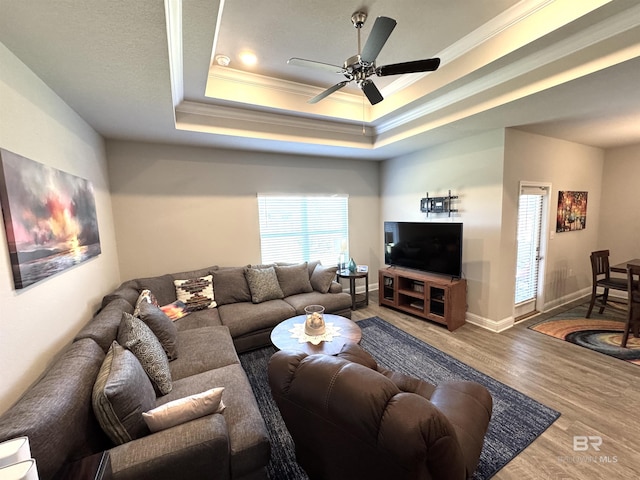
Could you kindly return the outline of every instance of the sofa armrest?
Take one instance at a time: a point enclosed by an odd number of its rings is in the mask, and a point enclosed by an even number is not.
[[[204,478],[226,480],[230,479],[230,448],[227,427],[223,414],[213,414],[188,422],[112,448],[110,452],[114,480],[174,480],[178,478],[185,480]]]
[[[328,293],[341,293],[343,292],[343,288],[341,284],[339,282],[333,281],[332,280]]]

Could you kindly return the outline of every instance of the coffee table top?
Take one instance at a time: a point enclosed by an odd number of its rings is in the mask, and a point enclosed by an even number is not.
[[[356,323],[351,320],[341,316],[330,314],[324,314],[324,319],[326,323],[331,323],[335,326],[340,328],[339,334],[330,342],[321,341],[318,345],[314,345],[309,342],[300,343],[297,338],[292,338],[290,330],[293,328],[294,324],[304,324],[307,315],[299,315],[288,319],[280,323],[272,330],[271,337],[271,341],[275,347],[281,350],[285,350],[302,351],[308,354],[323,354],[334,355],[340,352],[345,343],[359,343],[361,339],[362,333],[360,328]]]

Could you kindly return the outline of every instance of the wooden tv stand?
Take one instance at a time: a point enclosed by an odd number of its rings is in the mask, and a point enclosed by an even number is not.
[[[451,332],[465,324],[466,302],[466,280],[449,278],[397,267],[391,267],[379,270],[379,304],[397,309],[407,313],[445,325]]]

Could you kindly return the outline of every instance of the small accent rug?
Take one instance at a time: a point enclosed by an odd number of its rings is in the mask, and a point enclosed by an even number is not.
[[[631,332],[627,344],[627,348],[620,347],[625,326],[627,311],[627,305],[613,302],[609,302],[603,313],[599,314],[599,306],[595,305],[590,318],[586,318],[589,302],[583,304],[528,327],[533,330],[616,358],[640,365],[640,338],[635,338]]]
[[[493,398],[493,411],[478,468],[473,478],[478,480],[490,478],[538,437],[559,417],[559,413],[429,345],[377,317],[357,322],[363,331],[361,344],[363,348],[372,354],[381,366],[421,378],[434,384],[452,380],[469,380],[479,382],[487,387]],[[268,467],[268,475],[271,480],[303,480],[308,478],[295,461],[294,445],[271,395],[267,377],[267,364],[272,354],[276,351],[274,347],[267,347],[240,355],[240,360],[249,378],[260,409],[266,422],[272,447],[271,461]]]

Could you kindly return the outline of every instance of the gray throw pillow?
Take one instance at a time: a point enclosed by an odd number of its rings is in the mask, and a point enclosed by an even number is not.
[[[245,276],[251,292],[251,301],[254,303],[259,303],[270,300],[283,298],[284,296],[279,284],[274,266],[262,269],[245,268]]]
[[[139,311],[139,318],[149,327],[160,342],[169,360],[173,360],[178,357],[177,346],[177,328],[173,321],[157,306],[147,302],[143,302],[140,306]]]
[[[244,267],[230,267],[228,268],[221,268],[213,272],[213,286],[216,301],[218,305],[222,305],[234,303],[247,302],[251,302],[251,294],[244,272]]]
[[[336,277],[337,267],[325,267],[319,264],[315,268],[311,276],[310,282],[314,290],[322,293],[328,293],[333,281]]]
[[[132,352],[137,358],[156,389],[161,395],[165,395],[172,390],[172,380],[167,356],[161,344],[150,328],[143,322],[139,319],[123,311],[122,319],[118,331],[117,342]]]
[[[113,442],[118,445],[149,434],[149,430],[143,418],[142,413],[155,407],[155,393],[152,385],[141,365],[133,353],[125,349],[114,340],[105,357],[93,387],[92,400],[93,411],[102,429]]]
[[[313,288],[310,282],[307,263],[305,262],[301,264],[285,266],[275,266],[275,270],[280,287],[285,297],[296,294],[312,292]]]

